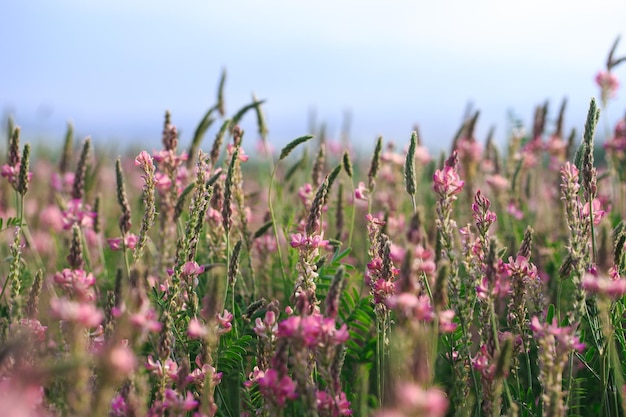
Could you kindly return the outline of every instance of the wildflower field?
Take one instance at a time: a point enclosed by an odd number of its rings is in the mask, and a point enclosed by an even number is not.
[[[564,132],[565,101],[555,115],[548,115],[548,105],[538,106],[531,128],[518,127],[507,133],[505,147],[498,147],[492,134],[484,141],[475,137],[478,112],[464,121],[446,153],[431,158],[417,131],[407,131],[406,143],[394,145],[378,137],[373,155],[355,154],[348,142],[331,146],[322,133],[296,138],[276,154],[269,149],[262,101],[256,100],[231,115],[225,112],[222,77],[216,100],[189,139],[178,138],[174,115],[166,114],[160,150],[116,157],[94,147],[89,138],[77,141],[69,125],[62,150],[39,152],[20,142],[20,128],[8,119],[6,156],[0,160],[0,416],[387,416],[626,416],[626,320],[626,222],[626,120],[620,120],[601,145],[594,143],[596,126],[618,85],[612,69],[623,60],[613,58],[615,46],[597,80],[601,94],[600,104],[592,98],[582,132]],[[257,119],[258,131],[244,133],[238,124],[244,117]],[[260,143],[254,158],[245,152]]]

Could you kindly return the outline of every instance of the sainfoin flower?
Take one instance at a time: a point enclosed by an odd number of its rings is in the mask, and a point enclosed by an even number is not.
[[[395,390],[397,400],[394,408],[382,410],[381,412],[375,414],[376,417],[399,416],[413,416],[444,417],[448,409],[448,401],[444,392],[435,388],[425,389],[416,383],[406,382],[398,385]]]
[[[187,331],[187,335],[192,339],[197,339],[206,337],[208,334],[208,330],[205,326],[201,324],[197,318],[192,318],[189,323]]]
[[[287,338],[302,343],[309,348],[314,348],[319,345],[335,345],[343,343],[350,337],[345,323],[337,330],[334,319],[325,317],[318,313],[313,314],[305,317],[297,316],[291,316],[279,323],[277,334],[278,338]]]
[[[120,250],[125,247],[127,249],[134,249],[138,240],[137,235],[133,234],[128,234],[123,238],[113,238],[107,239],[107,243],[108,243],[111,250]]]
[[[333,397],[328,391],[318,391],[316,395],[318,411],[325,411],[324,415],[341,416],[347,416],[352,415],[352,411],[350,408],[351,403],[347,399],[345,392],[341,392]]]
[[[114,347],[109,353],[109,362],[114,369],[118,373],[124,376],[131,374],[137,366],[137,360],[133,351],[128,347],[127,342],[126,344]]]
[[[617,299],[626,293],[626,279],[621,278],[616,274],[611,274],[614,276],[607,276],[597,275],[590,273],[586,273],[582,280],[582,285],[585,290],[591,293],[593,293],[612,299]]]
[[[90,328],[98,326],[104,318],[104,315],[102,311],[92,304],[87,302],[79,302],[71,301],[65,298],[51,298],[50,305],[52,317],[71,322],[77,323]]]
[[[438,169],[433,176],[433,190],[439,195],[446,198],[452,198],[462,191],[464,184],[455,168],[450,166],[446,166],[442,169]]]
[[[279,378],[279,373],[275,370],[271,368],[257,376],[256,380],[259,386],[259,389],[266,399],[281,407],[284,406],[287,399],[293,399],[297,398],[296,388],[296,384],[287,374]]]
[[[74,270],[67,268],[60,272],[57,272],[54,276],[54,282],[56,283],[74,298],[84,301],[93,301],[95,297],[95,292],[93,288],[95,281],[95,277],[90,273],[88,273],[84,270],[80,269]]]
[[[596,84],[600,87],[602,96],[604,100],[615,97],[617,89],[619,88],[619,80],[612,72],[608,71],[601,70],[596,74],[595,78]]]
[[[583,207],[582,211],[583,217],[589,217],[591,213],[593,217],[593,221],[594,225],[598,225],[607,212],[602,209],[602,205],[599,199],[593,199],[591,206],[588,201]]]
[[[144,151],[143,151],[136,157],[134,162],[136,166],[141,166],[146,172],[154,168],[154,164],[153,159],[148,152]]]

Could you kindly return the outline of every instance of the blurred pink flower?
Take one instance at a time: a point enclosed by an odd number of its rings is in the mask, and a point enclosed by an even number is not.
[[[367,201],[369,197],[369,191],[368,189],[363,182],[360,182],[355,190],[354,195],[355,199],[365,201]]]
[[[130,233],[123,238],[125,239],[119,238],[110,238],[106,240],[111,250],[121,250],[125,247],[127,249],[134,249],[136,245],[138,240],[138,236],[134,234]]]
[[[128,347],[127,343],[124,345],[120,345],[113,347],[109,353],[109,361],[114,370],[123,376],[127,376],[131,374],[135,369],[137,365],[137,360],[133,351]]]
[[[439,312],[439,328],[442,333],[451,333],[455,331],[458,325],[453,321],[456,313],[452,310],[445,310]]]
[[[596,74],[595,79],[596,84],[600,87],[603,101],[605,101],[609,98],[615,97],[617,89],[619,88],[619,80],[612,72],[608,71],[601,70]]]
[[[589,292],[604,296],[614,300],[619,298],[626,293],[626,279],[619,278],[619,275],[613,274],[613,277],[595,275],[591,273],[586,273],[582,280],[582,287]]]
[[[398,401],[397,405],[399,409],[410,415],[434,417],[444,417],[448,408],[448,401],[444,392],[435,388],[425,390],[417,384],[409,382],[405,382],[400,384],[396,389]]]
[[[55,232],[59,232],[64,229],[63,214],[60,208],[56,205],[48,205],[41,210],[38,215],[39,216],[40,226],[45,229],[50,229]]]
[[[188,324],[187,335],[192,339],[198,339],[206,337],[208,334],[208,329],[202,324],[201,324],[197,318],[192,318]]]
[[[317,391],[316,395],[318,411],[323,411],[322,415],[335,416],[333,417],[344,416],[348,416],[352,415],[352,411],[350,408],[351,403],[347,399],[345,392],[341,392],[333,397],[328,391]]]
[[[66,210],[63,213],[63,228],[67,230],[71,229],[74,224],[78,224],[79,227],[83,228],[92,228],[94,219],[96,214],[91,211],[91,207],[83,202],[81,199],[73,199],[68,202]]]
[[[52,298],[50,301],[50,305],[52,317],[63,320],[80,324],[86,327],[91,328],[98,326],[104,318],[103,312],[92,304],[84,302],[77,302],[71,301],[65,298]]]
[[[297,399],[296,386],[295,382],[286,374],[279,378],[278,372],[271,368],[258,376],[256,380],[259,386],[259,390],[267,400],[272,402],[280,407],[284,406],[287,399]]]

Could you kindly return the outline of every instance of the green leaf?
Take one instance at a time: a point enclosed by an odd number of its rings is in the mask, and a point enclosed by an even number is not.
[[[552,304],[550,304],[548,308],[546,319],[547,324],[548,323],[552,323],[554,315],[555,315],[555,306]]]

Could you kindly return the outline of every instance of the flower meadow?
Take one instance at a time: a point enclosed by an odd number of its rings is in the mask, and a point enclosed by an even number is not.
[[[223,74],[216,99],[186,145],[178,135],[173,116],[166,112],[161,149],[116,157],[94,147],[89,138],[77,141],[70,125],[62,149],[39,152],[20,142],[20,128],[8,119],[6,159],[1,159],[0,202],[0,414],[4,416],[380,416],[626,416],[626,318],[626,168],[626,119],[606,128],[604,144],[594,142],[601,109],[607,108],[619,85],[612,69],[624,60],[614,58],[617,41],[597,78],[601,102],[592,99],[580,133],[564,131],[566,103],[552,116],[547,104],[537,107],[531,129],[515,126],[498,147],[492,130],[485,142],[474,137],[479,113],[471,114],[459,128],[449,150],[431,157],[416,128],[401,145],[378,138],[372,156],[355,153],[346,139],[334,144],[321,131],[294,139],[278,153],[271,151],[260,99],[229,115],[225,108]],[[258,131],[247,133],[239,127],[243,117],[256,117]],[[255,147],[255,158],[245,152]]]

